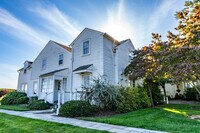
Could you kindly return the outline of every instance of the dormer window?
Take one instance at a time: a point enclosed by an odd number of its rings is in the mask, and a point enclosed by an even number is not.
[[[89,40],[85,41],[83,43],[83,55],[86,55],[90,53],[90,47]]]
[[[64,55],[63,54],[59,54],[59,65],[62,65],[63,63]]]
[[[42,61],[42,70],[46,69],[46,65],[47,61],[48,60],[44,59]]]

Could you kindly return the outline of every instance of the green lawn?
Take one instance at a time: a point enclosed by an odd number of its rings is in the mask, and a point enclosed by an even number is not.
[[[25,106],[15,105],[0,105],[0,109],[10,110],[19,111],[28,111],[29,109],[29,108]]]
[[[103,133],[103,131],[100,131],[94,130],[78,127],[73,126],[69,125],[61,124],[39,120],[32,119],[15,116],[0,113],[0,133],[79,133],[77,132],[86,133]]]
[[[187,117],[190,115],[200,115],[200,105],[177,105],[173,104],[175,105],[164,105],[159,107],[143,109],[124,114],[108,117],[96,118],[92,117],[86,118],[82,118],[82,119],[100,122],[118,125],[143,128],[148,129],[164,131],[172,132],[177,133],[195,133],[200,132],[200,120],[192,120]]]

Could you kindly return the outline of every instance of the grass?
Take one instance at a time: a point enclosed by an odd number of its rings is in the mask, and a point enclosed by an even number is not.
[[[15,116],[9,115],[2,113],[0,113],[0,119],[1,117],[0,124],[0,132],[3,133],[79,133],[77,132],[86,133],[102,133],[105,131],[100,131],[89,129],[79,127],[63,124],[56,123],[43,121],[41,120],[32,119]]]
[[[144,109],[139,110],[124,114],[114,116],[97,118],[94,117],[82,118],[81,119],[106,123],[125,126],[142,128],[156,130],[171,132],[176,133],[184,133],[188,132],[191,133],[195,133],[200,132],[200,120],[192,120],[188,118],[188,116],[193,115],[200,115],[200,105],[179,105],[173,104],[171,105],[165,105],[154,108],[150,108]]]
[[[15,105],[0,105],[0,109],[10,110],[19,111],[28,111],[29,109],[29,108],[25,106]]]

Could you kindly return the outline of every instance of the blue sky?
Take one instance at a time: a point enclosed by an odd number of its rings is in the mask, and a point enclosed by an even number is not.
[[[49,40],[54,40],[64,44],[69,45],[82,30],[86,27],[92,28],[109,34],[119,41],[130,38],[136,48],[140,48],[151,43],[151,32],[160,33],[163,37],[167,35],[167,31],[174,31],[174,27],[178,24],[174,15],[176,11],[180,11],[184,6],[184,0],[55,0],[0,0],[0,87],[12,88],[16,88],[18,75],[17,70],[22,67],[25,60],[33,61]]]

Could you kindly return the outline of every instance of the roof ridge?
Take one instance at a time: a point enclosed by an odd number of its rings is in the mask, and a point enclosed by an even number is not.
[[[51,40],[53,42],[66,50],[70,52],[72,52],[72,48],[66,45],[59,43],[55,41]]]

